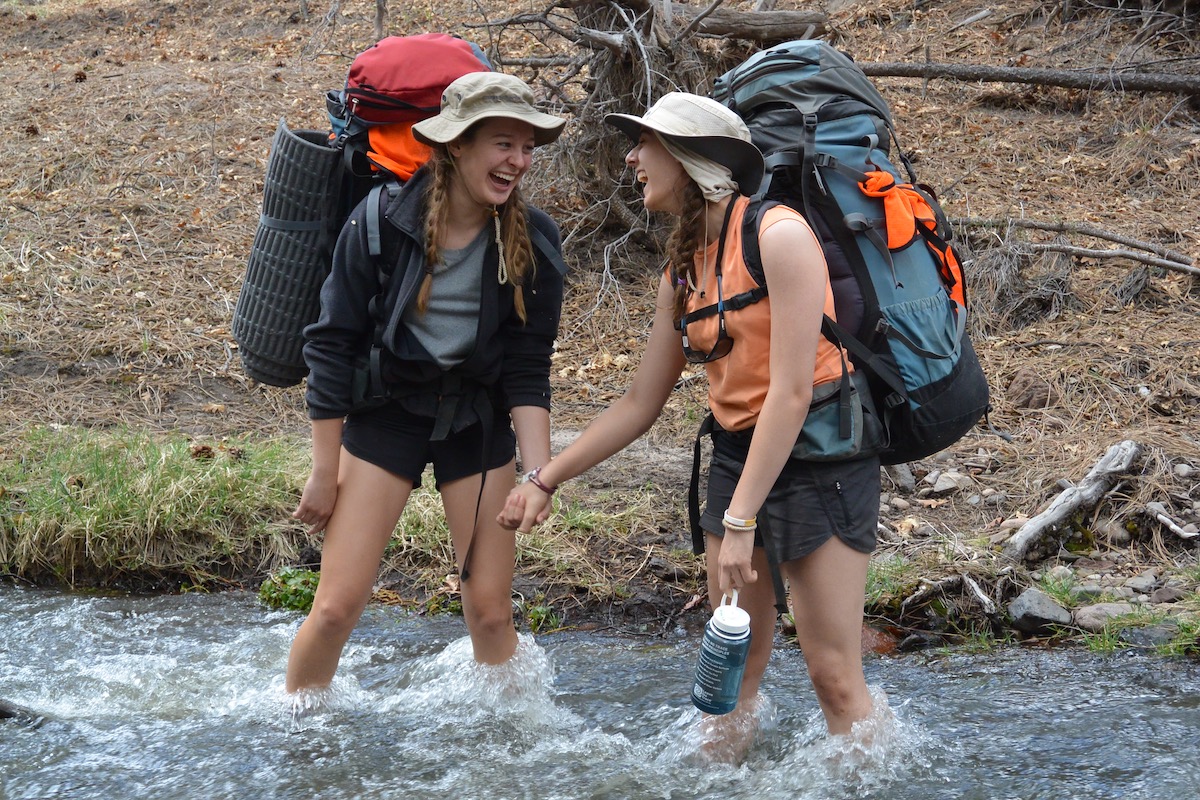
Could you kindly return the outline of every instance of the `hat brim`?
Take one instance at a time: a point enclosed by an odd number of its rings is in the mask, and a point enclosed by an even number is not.
[[[621,131],[635,144],[644,130],[650,130],[668,139],[673,143],[730,169],[733,178],[742,194],[753,195],[760,186],[765,169],[762,153],[751,143],[734,137],[724,136],[685,136],[672,133],[652,124],[647,124],[642,117],[619,113],[610,113],[603,118],[605,122]]]
[[[498,111],[494,113],[476,115],[464,120],[448,119],[439,115],[414,124],[412,129],[415,138],[428,145],[445,144],[455,140],[474,125],[488,119],[501,118],[516,120],[530,124],[534,129],[534,138],[535,148],[557,141],[565,126],[566,120],[536,111],[518,113]]]

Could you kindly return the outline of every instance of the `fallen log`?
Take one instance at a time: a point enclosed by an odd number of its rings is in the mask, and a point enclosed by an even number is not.
[[[1030,519],[1006,542],[1002,550],[1003,556],[1022,562],[1034,546],[1046,536],[1069,526],[1070,518],[1081,510],[1093,508],[1098,504],[1123,474],[1127,473],[1143,452],[1141,445],[1133,440],[1123,440],[1109,448],[1078,485],[1066,489],[1055,498],[1047,509]]]
[[[775,43],[804,38],[817,38],[828,33],[828,15],[822,12],[803,10],[735,10],[719,8],[720,2],[710,2],[704,9],[679,3],[670,3],[671,25],[680,31],[693,31],[712,36],[744,39],[761,43]],[[662,3],[656,4],[649,0],[625,0],[621,4],[641,14],[653,10],[661,14],[664,9]],[[584,0],[571,5],[581,5],[594,0]]]

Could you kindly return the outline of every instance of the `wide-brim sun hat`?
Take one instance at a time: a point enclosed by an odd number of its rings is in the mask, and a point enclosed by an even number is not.
[[[604,121],[621,131],[636,143],[643,130],[651,130],[688,150],[728,168],[742,193],[750,195],[757,191],[764,173],[763,155],[751,141],[749,129],[735,113],[717,101],[703,96],[681,92],[671,92],[664,95],[642,116],[614,113],[605,116]]]
[[[427,144],[444,144],[455,140],[474,124],[486,119],[499,117],[519,120],[534,126],[536,147],[556,141],[567,121],[539,111],[534,107],[534,96],[528,85],[517,77],[497,72],[478,72],[466,74],[452,82],[443,93],[439,114],[415,124],[412,128],[415,138]]]

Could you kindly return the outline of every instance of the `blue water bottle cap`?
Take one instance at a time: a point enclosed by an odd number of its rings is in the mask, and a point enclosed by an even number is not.
[[[737,606],[738,590],[733,589],[731,603],[727,605],[726,601],[731,599],[729,595],[723,595],[721,603],[714,611],[712,621],[715,627],[725,633],[733,635],[740,635],[749,630],[750,624],[749,613]]]

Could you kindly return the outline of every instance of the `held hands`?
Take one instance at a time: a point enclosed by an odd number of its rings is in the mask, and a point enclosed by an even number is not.
[[[531,482],[525,482],[513,488],[506,500],[504,507],[497,516],[497,522],[506,529],[514,529],[522,533],[528,532],[534,524],[542,523],[549,516],[551,496]]]
[[[333,512],[338,490],[336,479],[319,478],[314,474],[309,477],[305,485],[299,505],[291,516],[309,526],[308,535],[314,535],[324,530]]]

